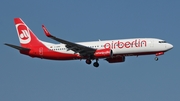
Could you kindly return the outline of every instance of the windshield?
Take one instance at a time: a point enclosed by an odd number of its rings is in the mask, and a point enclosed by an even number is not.
[[[159,43],[166,43],[166,41],[159,41]]]

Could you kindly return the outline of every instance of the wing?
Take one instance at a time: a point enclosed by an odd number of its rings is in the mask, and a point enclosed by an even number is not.
[[[68,48],[68,50],[71,50],[75,52],[73,53],[78,53],[82,56],[89,56],[94,54],[96,50],[97,49],[92,48],[82,45],[78,44],[68,41],[58,38],[50,34],[50,32],[46,29],[44,25],[42,25],[42,27],[46,36],[61,43],[65,44],[66,48]]]

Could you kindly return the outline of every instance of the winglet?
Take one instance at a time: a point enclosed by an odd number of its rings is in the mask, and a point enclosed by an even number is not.
[[[44,25],[42,25],[42,27],[46,36],[49,37],[51,37],[52,36],[49,31],[48,31]]]

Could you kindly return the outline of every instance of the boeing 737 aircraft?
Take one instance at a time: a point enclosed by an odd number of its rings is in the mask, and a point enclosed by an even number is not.
[[[56,37],[50,34],[50,32],[46,29],[44,25],[42,25],[42,27],[46,36],[56,41],[60,42],[60,44],[55,44],[43,41],[37,38],[36,36],[22,20],[21,18],[15,18],[14,21],[17,32],[21,46],[14,45],[5,43],[5,45],[9,46],[16,49],[20,51],[21,54],[27,55],[31,57],[35,57],[43,59],[58,60],[80,60],[85,59],[87,64],[91,64],[92,60],[96,60],[93,64],[94,68],[99,66],[98,60],[101,59],[105,59],[107,62],[112,63],[124,62],[126,56],[130,56],[151,55],[155,55],[155,60],[157,61],[158,60],[158,56],[162,55],[169,50],[173,48],[173,45],[172,45],[164,40],[159,39],[155,38],[138,38],[126,39],[108,40],[100,41],[102,40],[97,41],[85,42],[81,42],[75,43],[59,38]]]

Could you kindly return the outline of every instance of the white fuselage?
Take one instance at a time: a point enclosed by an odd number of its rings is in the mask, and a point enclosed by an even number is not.
[[[171,44],[167,43],[163,40],[155,38],[134,38],[130,39],[125,39],[109,40],[99,41],[81,42],[77,42],[77,44],[80,44],[89,47],[93,48],[98,49],[110,48],[113,52],[113,54],[125,54],[142,53],[155,52],[166,51],[170,50],[173,46]],[[45,46],[51,50],[53,50],[57,52],[67,53],[70,54],[74,54],[74,52],[70,50],[67,49],[64,44],[55,44],[44,42],[43,42]]]

